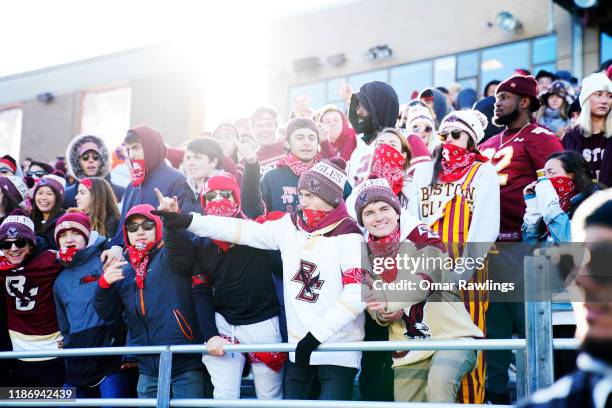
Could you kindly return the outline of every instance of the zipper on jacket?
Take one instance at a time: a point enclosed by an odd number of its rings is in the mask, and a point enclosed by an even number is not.
[[[173,312],[174,316],[177,321],[179,327],[185,338],[192,341],[194,340],[193,332],[190,326],[185,318],[182,314],[179,309],[174,309]],[[183,324],[184,322],[185,327],[184,329]]]
[[[140,305],[142,316],[146,315],[146,311],[144,302],[143,289],[141,288],[139,288]]]

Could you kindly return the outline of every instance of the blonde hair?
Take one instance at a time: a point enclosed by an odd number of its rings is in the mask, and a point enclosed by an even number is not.
[[[589,138],[592,134],[591,106],[589,98],[588,97],[582,106],[582,109],[578,120],[578,124],[582,131],[584,137]],[[608,138],[612,137],[612,108],[606,116],[604,123],[604,137]]]

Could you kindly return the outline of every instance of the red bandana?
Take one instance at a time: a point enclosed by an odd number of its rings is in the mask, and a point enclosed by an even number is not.
[[[139,289],[144,289],[144,282],[147,273],[149,260],[149,252],[154,246],[156,242],[150,242],[143,247],[139,244],[136,246],[126,245],[130,263],[134,269],[136,274],[136,284]]]
[[[131,180],[132,178],[131,184],[135,187],[140,186],[144,182],[146,171],[145,160],[131,160],[132,169],[131,170]]]
[[[309,229],[313,229],[331,212],[326,211],[307,209],[303,209],[302,211],[305,224],[307,225]]]
[[[385,144],[381,144],[376,147],[372,161],[372,167],[370,173],[369,178],[385,178],[389,183],[395,195],[398,195],[402,189],[404,177],[403,169],[406,159],[393,147]]]
[[[575,195],[575,190],[574,192],[576,186],[574,180],[569,177],[565,176],[558,176],[556,177],[551,177],[549,178],[559,198],[559,203],[561,208],[564,212],[568,211],[571,205],[570,199]]]
[[[74,256],[78,251],[79,250],[75,247],[69,247],[65,248],[61,248],[58,253],[59,255],[60,260],[64,263],[69,264],[73,261],[74,257]]]
[[[240,209],[237,203],[228,199],[223,199],[219,200],[214,200],[206,203],[205,209],[206,215],[222,216],[227,217],[233,217],[239,214]],[[230,248],[232,244],[228,242],[216,240],[212,240],[223,252],[227,252]]]
[[[9,262],[5,256],[1,256],[0,259],[0,271],[5,271],[13,269],[19,266],[20,265],[16,265]]]
[[[399,224],[394,231],[386,237],[378,238],[369,235],[368,240],[368,246],[374,258],[382,258],[395,257],[399,251],[400,241],[400,231]],[[395,262],[393,268],[387,269],[380,275],[384,282],[391,282],[395,280],[398,272]]]
[[[249,352],[244,354],[249,360],[250,363],[263,363],[277,372],[280,372],[284,364],[288,358],[288,353],[284,352]],[[240,344],[240,342],[235,338],[226,335],[220,334],[220,338],[221,337],[227,340],[232,344]]]
[[[476,160],[484,162],[488,160],[488,159],[476,152],[470,152],[465,149],[447,142],[443,146],[442,151],[441,170],[439,178],[442,182],[453,182],[462,178],[470,169]]]
[[[309,162],[305,162],[296,157],[293,153],[289,153],[278,161],[277,166],[285,166],[289,168],[295,175],[299,177],[305,172],[309,170],[316,163],[320,160],[318,153],[313,160]]]

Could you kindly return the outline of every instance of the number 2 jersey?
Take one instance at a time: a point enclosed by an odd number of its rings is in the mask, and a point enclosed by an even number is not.
[[[564,150],[561,143],[553,133],[546,129],[535,124],[530,124],[520,130],[508,129],[492,137],[479,145],[479,149],[484,156],[489,157],[497,172],[500,185],[500,207],[501,211],[499,241],[521,241],[521,227],[526,207],[523,196],[524,187],[537,179],[536,171],[543,168],[549,156],[553,153]]]
[[[4,267],[0,271],[0,280],[4,288],[4,295],[6,302],[9,334],[14,351],[58,350],[57,340],[61,337],[58,325],[53,293],[53,285],[62,268],[61,264],[57,261],[55,251],[46,250],[25,259],[27,260],[20,266]],[[47,360],[54,357],[23,359],[29,361]]]

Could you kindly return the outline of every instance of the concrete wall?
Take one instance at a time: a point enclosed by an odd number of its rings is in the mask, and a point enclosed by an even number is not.
[[[275,22],[272,28],[271,63],[275,73],[271,78],[269,84],[270,103],[279,107],[286,107],[288,86],[406,63],[548,34],[549,0],[438,0],[418,1],[396,0],[363,0],[340,5],[335,8],[320,11]],[[558,68],[569,69],[571,61],[571,25],[570,15],[558,6],[553,6],[558,42]],[[296,75],[292,64],[293,60],[313,56],[320,57],[325,65],[325,57],[343,52],[347,57],[347,62],[341,67],[325,66],[314,72]],[[523,29],[519,35],[488,26],[486,22],[492,22],[498,12],[506,10],[522,21]],[[370,47],[386,43],[393,51],[393,58],[378,62],[364,62],[361,55]]]
[[[130,126],[148,124],[160,130],[169,145],[177,145],[190,138],[198,135],[202,129],[204,110],[204,87],[197,72],[186,70],[182,58],[169,46],[163,45],[124,52],[0,79],[0,108],[17,106],[23,108],[23,122],[21,144],[21,157],[30,156],[40,160],[53,161],[57,155],[64,155],[68,141],[81,131],[81,102],[85,91],[103,89],[116,86],[129,86],[131,90],[131,115]],[[51,92],[56,98],[47,104],[36,101],[36,94]]]

